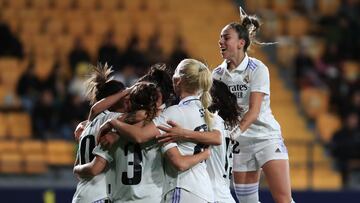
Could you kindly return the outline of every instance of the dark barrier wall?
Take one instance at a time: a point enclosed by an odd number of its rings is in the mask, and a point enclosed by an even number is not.
[[[75,189],[50,189],[14,188],[0,188],[0,202],[3,203],[66,203],[70,203]],[[315,192],[311,191],[303,191],[299,192],[295,191],[293,193],[294,198],[297,203],[351,203],[360,202],[360,191],[338,191],[334,192],[330,191]],[[263,203],[274,203],[272,199],[269,191],[261,191],[260,194],[261,199],[259,200]]]

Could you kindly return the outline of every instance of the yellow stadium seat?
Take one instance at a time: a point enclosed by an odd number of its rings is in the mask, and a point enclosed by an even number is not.
[[[313,183],[313,188],[316,190],[339,190],[342,186],[340,174],[332,169],[330,164],[331,163],[323,165],[319,165],[314,168],[314,172],[313,177],[314,178]]]
[[[45,145],[43,141],[37,140],[24,140],[20,145],[20,152],[21,152],[24,159],[24,171],[25,173],[34,174],[38,174],[46,172],[48,170],[46,158],[45,153]]]
[[[29,1],[25,0],[9,0],[8,2],[7,0],[8,7],[12,9],[20,10],[24,10],[28,5],[27,2]]]
[[[56,0],[51,2],[54,2],[52,3],[54,8],[58,10],[67,10],[73,7],[74,3],[74,0]]]
[[[0,153],[0,173],[15,174],[19,174],[23,172],[22,162],[22,158],[20,154],[16,152],[10,153],[11,152],[8,152],[4,153]]]
[[[101,43],[101,36],[93,35],[88,35],[83,37],[82,37],[84,45],[84,46],[92,58],[96,58],[97,56],[98,50]]]
[[[7,137],[8,133],[8,127],[7,122],[6,115],[5,113],[1,113],[0,111],[0,124],[1,122],[0,129],[0,139],[5,139]],[[1,91],[0,94],[0,99],[2,98],[1,95]],[[1,85],[0,87],[0,92],[1,90]],[[0,101],[0,105],[1,107],[1,103]]]
[[[46,25],[45,32],[46,34],[54,36],[60,35],[64,33],[65,29],[64,21],[62,19],[58,18],[53,18],[49,20]]]
[[[257,10],[262,9],[268,8],[269,4],[269,1],[267,0],[254,0],[250,1],[245,1],[245,7],[247,12],[251,13],[255,13]]]
[[[32,3],[33,8],[40,10],[44,10],[48,9],[49,5],[49,2],[51,1],[47,0],[31,0],[31,5]]]
[[[328,143],[331,139],[335,132],[340,129],[341,125],[341,119],[336,115],[331,113],[327,113],[327,112],[319,115],[316,120],[316,128],[320,136],[321,141],[325,143]]]
[[[100,6],[102,10],[111,11],[112,11],[119,8],[120,4],[120,1],[118,0],[108,0],[106,1],[99,1],[99,6]]]
[[[303,36],[307,34],[310,27],[310,24],[308,19],[304,16],[299,15],[295,14],[291,14],[287,17],[286,26],[285,26],[287,29],[287,34],[289,35],[297,38]]]
[[[35,66],[35,74],[42,80],[47,79],[49,75],[53,69],[54,63],[54,59],[50,58],[45,59],[45,58],[40,57],[36,59]]]
[[[32,128],[31,119],[30,115],[26,112],[15,112],[13,113],[9,113],[8,115],[9,135],[14,138],[17,139],[27,139],[31,137],[32,135]]]
[[[345,61],[343,64],[342,68],[344,77],[347,81],[356,82],[354,81],[358,80],[360,71],[360,63],[359,63],[355,61]]]
[[[75,146],[74,142],[72,142],[61,140],[48,140],[46,143],[46,159],[48,164],[54,166],[73,166],[75,159]]]
[[[272,3],[272,10],[276,12],[278,14],[285,14],[291,11],[292,5],[293,5],[293,1],[291,0],[273,0],[271,1]]]
[[[310,118],[314,119],[321,114],[327,112],[329,103],[329,96],[327,91],[322,89],[314,88],[305,88],[307,89],[302,89],[300,92],[300,98],[302,106],[304,109],[306,115]]]
[[[27,35],[38,35],[40,32],[41,27],[41,23],[37,20],[24,20],[21,24],[20,30],[22,34]]]
[[[319,0],[317,4],[318,4],[318,12],[323,16],[330,16],[335,15],[338,10],[340,3],[341,3],[340,0]]]
[[[10,153],[14,152],[18,152],[19,150],[19,142],[17,140],[7,139],[5,140],[0,140],[0,154],[8,152]]]

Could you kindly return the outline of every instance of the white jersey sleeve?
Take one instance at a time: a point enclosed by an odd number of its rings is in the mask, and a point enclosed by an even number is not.
[[[172,127],[166,122],[170,120],[171,120],[175,122],[176,123],[183,123],[183,119],[182,121],[183,116],[176,116],[174,115],[178,115],[183,113],[175,106],[173,106],[166,109],[158,116],[153,119],[153,123],[157,126]],[[162,146],[161,150],[163,154],[164,153],[171,148],[179,146],[176,144],[178,143],[169,143],[167,144]],[[165,133],[164,132],[160,130],[161,134]],[[172,118],[174,119],[169,119]]]
[[[264,93],[268,95],[270,94],[270,86],[269,73],[268,68],[260,61],[257,63],[262,64],[252,72],[250,80],[251,80],[250,87],[250,91],[253,92],[260,92]]]

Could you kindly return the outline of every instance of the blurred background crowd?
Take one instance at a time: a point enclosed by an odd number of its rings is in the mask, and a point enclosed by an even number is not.
[[[73,130],[79,122],[85,120],[89,111],[89,104],[84,95],[84,83],[91,70],[89,64],[107,63],[113,67],[113,77],[129,86],[153,64],[160,62],[166,63],[170,70],[175,68],[178,62],[184,58],[191,57],[202,60],[213,69],[221,62],[217,43],[221,29],[228,23],[239,20],[238,6],[242,6],[248,14],[256,14],[263,22],[258,38],[265,42],[277,42],[273,45],[252,48],[248,54],[261,59],[269,67],[271,78],[272,108],[281,125],[285,140],[289,148],[292,184],[295,190],[338,190],[342,188],[360,188],[360,142],[359,119],[360,94],[359,90],[360,38],[360,4],[358,0],[228,0],[224,1],[210,0],[105,0],[0,0],[0,175],[4,181],[15,180],[14,185],[22,183],[35,176],[50,180],[61,177],[52,174],[60,168],[71,172],[76,150],[76,144],[73,138]],[[75,177],[68,175],[69,187],[75,187]]]

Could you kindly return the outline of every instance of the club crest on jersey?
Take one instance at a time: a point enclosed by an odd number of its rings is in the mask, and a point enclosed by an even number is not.
[[[244,82],[248,84],[250,82],[249,75],[246,75],[243,80]]]

